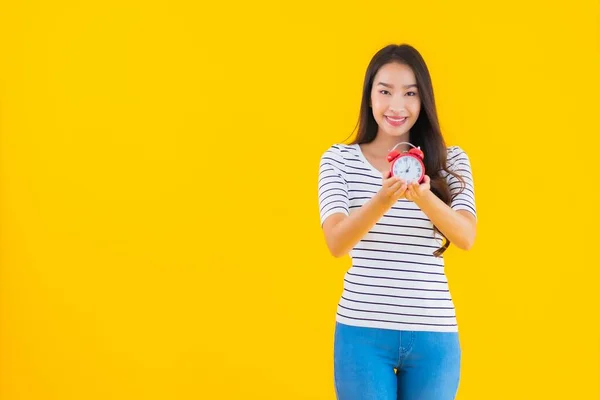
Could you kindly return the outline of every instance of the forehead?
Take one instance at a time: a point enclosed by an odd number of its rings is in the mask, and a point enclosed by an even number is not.
[[[403,86],[417,83],[415,76],[411,68],[404,64],[394,62],[386,64],[379,69],[374,78],[373,84],[375,85],[381,82],[387,83],[396,86]]]

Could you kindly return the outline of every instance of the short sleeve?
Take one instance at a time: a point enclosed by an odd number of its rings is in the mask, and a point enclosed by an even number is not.
[[[318,185],[318,196],[320,211],[320,216],[321,226],[330,215],[337,213],[341,213],[345,215],[349,215],[349,201],[348,190],[344,172],[344,159],[336,146],[332,146],[322,155],[319,166]]]
[[[448,149],[447,165],[449,170],[459,175],[464,181],[464,189],[462,183],[454,176],[450,174],[446,175],[452,199],[451,204],[451,208],[455,210],[467,210],[477,217],[476,210],[474,184],[470,161],[468,156],[464,150],[458,146],[453,146]]]

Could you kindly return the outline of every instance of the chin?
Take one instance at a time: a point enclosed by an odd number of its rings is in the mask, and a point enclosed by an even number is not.
[[[385,134],[391,137],[398,138],[409,134],[409,130],[404,129],[400,131],[394,131],[384,130]]]
[[[411,125],[399,127],[399,129],[395,129],[391,127],[384,121],[381,122],[383,123],[379,124],[378,124],[380,129],[379,130],[384,133],[388,136],[396,138],[398,138],[409,134],[410,130],[414,124],[409,124]],[[383,129],[380,128],[383,126]]]

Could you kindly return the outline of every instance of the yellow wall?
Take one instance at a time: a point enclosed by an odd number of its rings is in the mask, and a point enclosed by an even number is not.
[[[442,126],[449,144],[460,144],[470,155],[475,176],[480,224],[476,246],[468,254],[452,248],[447,256],[447,270],[458,311],[465,360],[459,399],[599,399],[600,393],[598,306],[597,217],[592,208],[597,187],[597,135],[599,48],[597,0],[560,1],[444,2],[368,1],[360,6],[322,1],[287,5],[184,2],[96,1],[3,1],[0,6],[1,253],[0,397],[4,400],[131,399],[333,399],[332,340],[335,309],[348,260],[329,257],[319,228],[316,184],[319,155],[332,143],[345,140],[355,125],[364,70],[373,53],[388,42],[409,42],[421,50],[432,71]]]

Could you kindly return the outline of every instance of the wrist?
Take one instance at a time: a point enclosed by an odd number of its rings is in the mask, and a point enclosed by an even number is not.
[[[428,190],[423,194],[424,195],[413,201],[421,208],[421,206],[426,205],[431,203],[435,200],[436,196],[435,195],[431,190]]]
[[[388,209],[393,206],[394,202],[389,198],[379,192],[374,195],[372,199],[373,203],[377,208],[382,210],[384,212]]]

